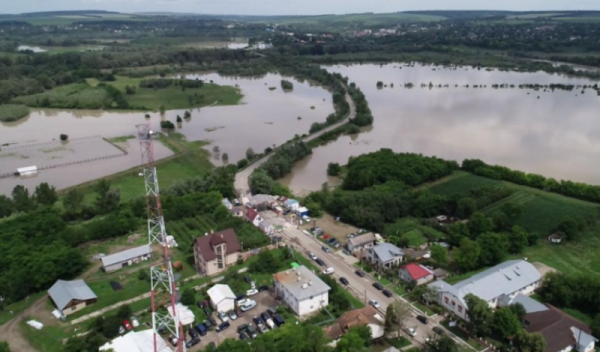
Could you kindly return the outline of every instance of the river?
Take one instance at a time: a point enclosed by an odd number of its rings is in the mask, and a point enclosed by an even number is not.
[[[544,84],[557,83],[590,85],[596,83],[590,80],[549,74],[542,72],[526,73],[480,70],[464,67],[455,69],[418,65],[408,67],[404,64],[366,64],[344,66],[338,65],[326,67],[329,71],[338,72],[359,86],[365,94],[374,116],[374,125],[359,135],[341,137],[336,141],[313,150],[313,154],[296,164],[291,174],[279,181],[298,194],[320,189],[324,182],[337,183],[337,179],[326,176],[327,164],[331,162],[346,164],[349,157],[387,148],[400,152],[410,152],[461,161],[467,158],[477,158],[490,163],[561,179],[600,184],[600,170],[597,160],[600,155],[600,97],[590,88],[582,95],[581,90],[548,92],[516,88],[508,89],[492,89],[491,84]],[[428,88],[430,81],[434,86],[447,84],[448,88]],[[375,86],[380,80],[389,87],[379,89]],[[414,83],[413,89],[404,88],[404,83]],[[473,88],[473,85],[487,85],[487,88]]]
[[[282,75],[272,74],[257,78],[222,77],[214,74],[188,75],[190,79],[198,78],[224,85],[239,86],[244,97],[239,105],[229,106],[211,106],[192,110],[192,118],[178,125],[175,117],[184,115],[185,110],[168,110],[164,116],[151,112],[148,120],[142,112],[129,112],[49,109],[32,111],[27,117],[13,123],[0,123],[0,144],[11,144],[0,151],[0,174],[16,171],[15,167],[38,166],[47,166],[119,153],[109,145],[99,154],[98,150],[88,150],[100,148],[95,138],[93,144],[84,141],[65,146],[56,141],[60,134],[66,134],[72,139],[97,135],[106,138],[135,135],[135,124],[149,122],[159,131],[159,121],[167,119],[177,125],[177,130],[190,141],[203,140],[212,142],[205,148],[211,152],[211,161],[217,165],[223,165],[222,154],[227,153],[232,164],[243,158],[248,147],[260,153],[266,148],[281,144],[299,134],[308,133],[311,123],[324,121],[327,115],[333,112],[331,93],[320,87],[288,78],[295,85],[292,92],[283,92],[280,85]],[[0,179],[0,194],[9,194],[16,184],[23,184],[31,189],[41,182],[47,182],[61,189],[99,178],[134,167],[140,163],[139,148],[134,140],[128,140],[127,147],[131,152],[127,155],[106,160],[45,170],[32,178],[21,178],[13,177]],[[155,151],[159,159],[173,154],[170,150],[157,143]],[[28,144],[51,143],[39,148]],[[214,146],[219,146],[219,153],[212,152]]]

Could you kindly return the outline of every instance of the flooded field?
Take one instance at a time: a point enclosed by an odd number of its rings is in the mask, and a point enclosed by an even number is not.
[[[467,158],[478,158],[488,163],[504,165],[516,169],[561,179],[600,184],[600,169],[597,165],[597,159],[600,154],[600,97],[591,88],[581,95],[581,90],[545,92],[518,88],[518,84],[596,84],[592,81],[542,73],[524,73],[478,70],[471,68],[445,69],[426,66],[404,67],[400,64],[333,66],[327,70],[341,73],[359,86],[366,95],[375,118],[373,127],[357,136],[344,136],[332,143],[314,150],[312,155],[296,165],[292,173],[280,181],[295,192],[302,193],[319,189],[324,182],[336,182],[336,178],[330,178],[325,174],[329,162],[347,163],[349,157],[387,148],[400,152],[410,152],[461,161]],[[515,88],[493,89],[492,84],[514,84]],[[387,87],[377,88],[377,81],[382,81]],[[410,89],[404,88],[405,83],[411,83],[415,86]]]
[[[193,110],[191,119],[176,123],[178,115],[183,117],[185,110],[168,110],[164,116],[150,111],[148,120],[141,112],[43,110],[33,110],[27,117],[13,123],[0,123],[0,144],[9,144],[11,148],[28,143],[49,142],[66,133],[71,139],[96,135],[106,138],[111,138],[136,134],[136,124],[150,122],[156,130],[160,130],[159,123],[166,118],[177,126],[177,130],[191,141],[202,140],[212,141],[206,149],[212,152],[214,146],[219,146],[219,153],[213,153],[212,162],[218,165],[222,164],[222,154],[227,153],[231,163],[245,157],[247,148],[253,148],[257,153],[273,145],[278,145],[290,139],[296,134],[308,133],[311,123],[324,121],[327,115],[333,112],[331,94],[324,89],[290,79],[295,84],[292,92],[283,92],[280,86],[281,76],[272,74],[257,79],[221,77],[217,74],[189,75],[191,79],[200,78],[226,85],[239,86],[244,96],[240,105],[232,106],[212,106]],[[129,155],[108,160],[42,171],[36,177],[25,180],[12,178],[0,180],[0,194],[9,194],[16,183],[34,187],[41,182],[48,182],[60,189],[132,168],[140,163],[139,148],[135,139],[127,141],[134,149]],[[16,165],[29,166],[33,162],[15,155],[1,158],[0,173],[13,172]],[[61,158],[88,159],[88,153],[78,149],[74,151],[56,151]],[[171,155],[171,151],[161,145],[156,150],[159,159]]]

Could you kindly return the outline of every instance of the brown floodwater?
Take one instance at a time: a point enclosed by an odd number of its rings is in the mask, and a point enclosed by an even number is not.
[[[479,70],[468,68],[447,69],[429,66],[400,67],[404,64],[332,66],[326,69],[343,74],[357,84],[365,94],[374,116],[374,126],[359,135],[341,137],[336,141],[315,149],[312,154],[297,164],[291,173],[280,182],[300,194],[319,189],[324,182],[339,182],[325,174],[329,162],[347,163],[349,157],[387,148],[400,152],[410,152],[460,161],[468,158],[477,158],[490,163],[561,179],[600,184],[600,168],[597,161],[600,153],[600,97],[590,88],[582,95],[580,90],[546,92],[515,88],[511,89],[492,89],[491,84],[544,84],[557,83],[590,85],[597,82],[584,79],[542,73],[526,73]],[[448,88],[428,88],[430,81],[433,85],[448,84]],[[389,86],[380,90],[376,87],[377,80]],[[413,83],[415,88],[407,89],[402,86],[406,83]],[[473,85],[487,85],[487,88],[472,88]],[[420,88],[424,82],[428,87]],[[467,83],[471,88],[463,88]]]
[[[193,79],[198,77],[215,83],[234,86],[238,85],[244,95],[241,104],[233,106],[212,106],[192,110],[192,118],[177,125],[176,116],[183,116],[185,110],[168,110],[164,116],[151,112],[148,120],[143,112],[128,112],[81,110],[58,110],[54,109],[34,110],[26,117],[16,122],[0,123],[0,144],[10,144],[9,150],[0,152],[0,174],[15,171],[15,167],[40,166],[55,162],[85,160],[106,154],[105,150],[95,145],[90,144],[77,148],[75,143],[61,147],[39,147],[44,150],[23,149],[23,153],[12,153],[11,148],[29,143],[50,142],[57,139],[60,134],[66,134],[72,139],[97,135],[106,138],[136,135],[136,124],[150,122],[155,130],[160,130],[159,123],[165,119],[172,121],[189,141],[204,140],[212,142],[206,148],[211,152],[213,164],[222,165],[222,154],[227,153],[231,164],[244,157],[248,147],[260,152],[270,146],[282,144],[297,134],[308,133],[311,123],[324,121],[327,115],[333,112],[332,95],[322,88],[289,78],[294,84],[293,92],[283,92],[280,85],[281,76],[273,74],[258,78],[221,77],[217,74],[189,75]],[[16,184],[23,184],[32,189],[41,182],[47,182],[61,189],[126,170],[139,164],[141,159],[136,140],[128,140],[131,151],[129,155],[105,160],[40,171],[36,176],[29,178],[0,178],[0,194],[8,194]],[[165,158],[173,153],[167,148],[156,142],[155,152],[158,158]],[[212,153],[214,145],[219,147],[219,153]],[[277,87],[272,92],[268,87]]]

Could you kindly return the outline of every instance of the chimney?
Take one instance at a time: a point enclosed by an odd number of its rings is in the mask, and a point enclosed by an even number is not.
[[[212,230],[211,228],[211,234],[215,233],[214,232],[213,228]]]
[[[301,281],[301,277],[298,277],[297,280],[298,282]]]
[[[308,285],[311,286],[312,286],[312,281],[308,281]]]
[[[221,239],[225,239],[224,238],[223,234],[220,234]]]

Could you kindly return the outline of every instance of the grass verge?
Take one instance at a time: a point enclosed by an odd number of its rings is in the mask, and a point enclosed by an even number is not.
[[[29,110],[26,106],[22,105],[12,104],[4,104],[0,106],[0,122],[13,122],[18,120],[28,115],[29,114]]]

